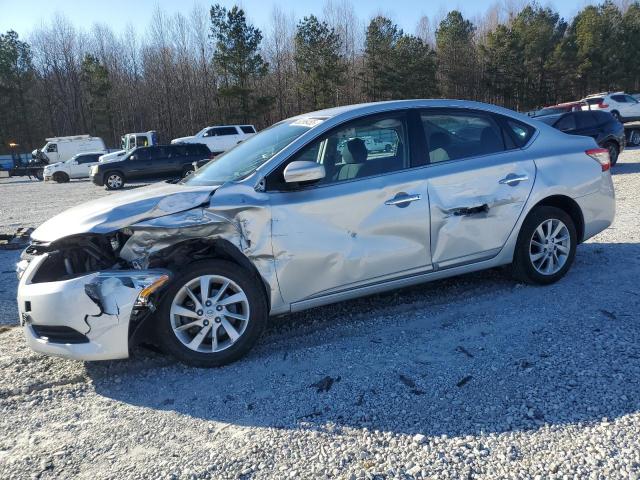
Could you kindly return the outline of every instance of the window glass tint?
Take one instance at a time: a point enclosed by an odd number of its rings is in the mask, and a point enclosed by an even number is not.
[[[434,163],[488,154],[506,150],[500,127],[490,116],[468,112],[422,112],[421,118],[428,145],[430,161]]]
[[[255,133],[255,129],[251,126],[242,126],[240,127],[242,131],[242,132],[248,134]]]
[[[523,147],[530,139],[535,131],[533,127],[518,121],[511,119],[505,119],[505,123],[512,134],[511,136],[514,140],[516,144],[516,147]],[[510,149],[509,145],[506,146]]]
[[[146,160],[150,159],[151,155],[150,154],[150,148],[143,148],[139,149],[136,149],[131,155],[137,157],[134,159],[139,160]]]
[[[627,100],[625,95],[612,95],[611,97],[614,101],[622,103],[626,103],[627,101]]]
[[[577,128],[582,129],[593,128],[596,124],[596,120],[594,116],[589,112],[578,112],[574,113]]]
[[[638,100],[633,97],[629,95],[624,95],[625,98],[627,103],[638,103]]]
[[[215,130],[214,128],[209,128],[211,129],[207,129],[203,134],[203,137],[207,137],[214,136],[216,135]]]
[[[613,119],[612,115],[607,112],[599,111],[595,111],[591,112],[595,119],[597,124],[603,124],[609,122]]]
[[[98,156],[96,155],[85,155],[78,157],[77,160],[76,160],[78,164],[83,164],[97,162],[98,160]]]
[[[136,139],[136,145],[139,147],[144,147],[149,146],[149,142],[147,137],[145,136],[137,136]]]
[[[313,142],[291,160],[300,161],[314,161],[325,166],[326,177],[318,183],[329,184],[369,177],[401,170],[409,167],[409,158],[407,126],[404,115],[375,116],[376,117],[349,122],[326,136]],[[271,181],[269,186],[279,188],[284,185],[284,165],[274,173],[275,179]]]
[[[234,127],[216,127],[215,129],[214,127],[215,135],[217,136],[221,136],[236,135],[237,133],[236,128]]]
[[[576,123],[575,115],[570,114],[563,117],[555,124],[555,128],[562,131],[570,131],[575,130],[577,126]]]
[[[52,153],[50,152],[57,152],[57,144],[51,144],[47,147],[46,152]]]

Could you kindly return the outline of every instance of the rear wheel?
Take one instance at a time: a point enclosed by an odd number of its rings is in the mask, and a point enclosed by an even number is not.
[[[268,311],[265,296],[255,275],[230,262],[218,260],[196,262],[190,265],[187,272],[174,280],[167,291],[158,311],[158,339],[164,348],[181,362],[198,367],[213,367],[225,365],[238,359],[247,353],[257,341],[267,322]]]
[[[69,175],[64,172],[56,172],[53,176],[53,180],[57,182],[58,183],[66,183],[70,181]]]
[[[105,181],[104,183],[107,190],[116,190],[121,189],[124,185],[124,179],[123,175],[119,172],[107,172],[105,175]]]
[[[542,206],[534,209],[528,216],[521,227],[514,255],[513,267],[514,277],[526,283],[544,285],[554,283],[564,276],[571,266],[574,260],[577,242],[577,235],[574,222],[566,212],[556,207]]]
[[[610,159],[610,163],[612,167],[613,166],[616,165],[618,159],[619,153],[619,147],[613,142],[609,142],[604,145],[604,146],[608,151]]]

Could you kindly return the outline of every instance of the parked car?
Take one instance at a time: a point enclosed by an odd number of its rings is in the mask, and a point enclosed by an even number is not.
[[[43,171],[44,181],[53,180],[59,183],[66,183],[71,179],[84,178],[88,178],[90,173],[90,168],[98,163],[98,159],[102,154],[102,152],[79,153],[68,160],[45,166]]]
[[[126,155],[120,160],[103,163],[99,163],[91,168],[90,177],[95,185],[104,186],[109,190],[121,189],[127,181],[139,179],[186,176],[193,172],[194,168],[192,162],[209,158],[213,155],[204,144],[191,144],[179,145],[171,145],[144,147],[137,148]]]
[[[620,152],[625,148],[626,142],[625,131],[624,126],[609,113],[604,111],[579,111],[540,117],[539,120],[565,133],[573,135],[582,135],[591,137],[595,139],[599,146],[608,150],[610,159],[612,165],[616,165]]]
[[[580,102],[567,102],[545,107],[539,110],[537,110],[533,116],[537,117],[575,111],[581,111],[587,104],[583,102],[579,101]]]
[[[205,144],[214,155],[218,155],[234,147],[234,146],[250,137],[256,133],[256,128],[252,125],[228,125],[224,126],[214,126],[205,128],[193,136],[177,138],[171,141],[172,144],[181,143],[198,143]]]
[[[126,134],[121,137],[121,149],[101,156],[99,160],[102,163],[117,161],[127,153],[138,147],[144,147],[156,145],[158,144],[158,139],[156,131],[146,131],[148,132],[134,133],[130,133]]]
[[[609,112],[619,121],[623,123],[640,120],[640,102],[632,96],[622,92],[605,92],[589,96],[582,100],[587,104],[581,108],[584,110],[603,110]]]
[[[66,161],[78,153],[99,151],[102,152],[106,151],[104,141],[98,137],[92,137],[88,135],[77,135],[73,136],[46,138],[46,143],[42,148],[34,150],[32,154],[34,158],[42,157],[47,160],[48,164]]]
[[[543,286],[560,280],[572,265],[577,245],[608,227],[614,218],[615,202],[607,150],[599,148],[592,138],[567,135],[543,123],[500,107],[468,101],[410,100],[347,106],[302,115],[276,123],[176,184],[165,182],[98,199],[59,214],[36,229],[19,265],[18,307],[28,344],[38,352],[86,360],[124,358],[136,339],[153,339],[182,362],[198,366],[217,366],[239,359],[256,343],[269,317],[474,271],[510,264],[518,280]],[[393,143],[390,152],[370,154],[362,137],[380,131]]]

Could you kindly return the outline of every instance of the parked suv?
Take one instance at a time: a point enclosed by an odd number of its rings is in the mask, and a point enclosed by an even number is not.
[[[353,105],[305,114],[279,122],[177,183],[160,183],[97,199],[59,214],[36,229],[19,265],[18,307],[23,331],[32,350],[84,360],[125,358],[136,340],[154,341],[183,362],[198,366],[219,366],[240,358],[257,342],[270,317],[456,275],[511,264],[518,280],[542,286],[560,280],[572,265],[578,244],[607,228],[614,218],[615,202],[608,155],[592,138],[565,135],[549,126],[503,108],[470,101],[414,100]],[[373,152],[366,147],[366,137],[384,137],[391,147]]]
[[[607,93],[594,94],[581,100],[587,104],[582,107],[582,110],[603,110],[609,112],[620,122],[628,122],[640,120],[640,102],[632,96],[623,92]]]
[[[625,148],[626,140],[624,126],[609,113],[604,111],[580,111],[544,116],[537,119],[552,126],[557,129],[571,135],[582,135],[591,137],[595,139],[599,146],[608,150],[612,166],[616,164],[620,153]]]
[[[140,179],[187,176],[194,171],[193,162],[210,158],[212,154],[205,145],[199,144],[171,145],[155,146],[136,148],[120,160],[97,164],[91,168],[90,177],[96,185],[105,187],[110,190],[116,190],[122,188],[126,181]]]
[[[256,128],[252,125],[228,125],[224,126],[214,126],[205,128],[193,136],[183,137],[172,140],[170,144],[185,143],[198,143],[205,144],[214,155],[218,155],[234,147],[234,146],[250,137],[256,133]]]
[[[90,170],[92,166],[98,164],[100,155],[103,155],[103,152],[91,152],[87,153],[78,154],[68,160],[45,166],[43,171],[44,181],[53,180],[59,183],[63,183],[67,182],[71,179],[86,178],[90,177]]]

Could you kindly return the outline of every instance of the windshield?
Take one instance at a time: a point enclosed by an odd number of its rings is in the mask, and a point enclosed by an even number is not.
[[[239,180],[249,175],[289,144],[308,130],[322,121],[321,119],[299,119],[294,121],[288,120],[276,124],[251,137],[208,164],[198,170],[183,182],[189,185],[217,185],[229,181]]]

